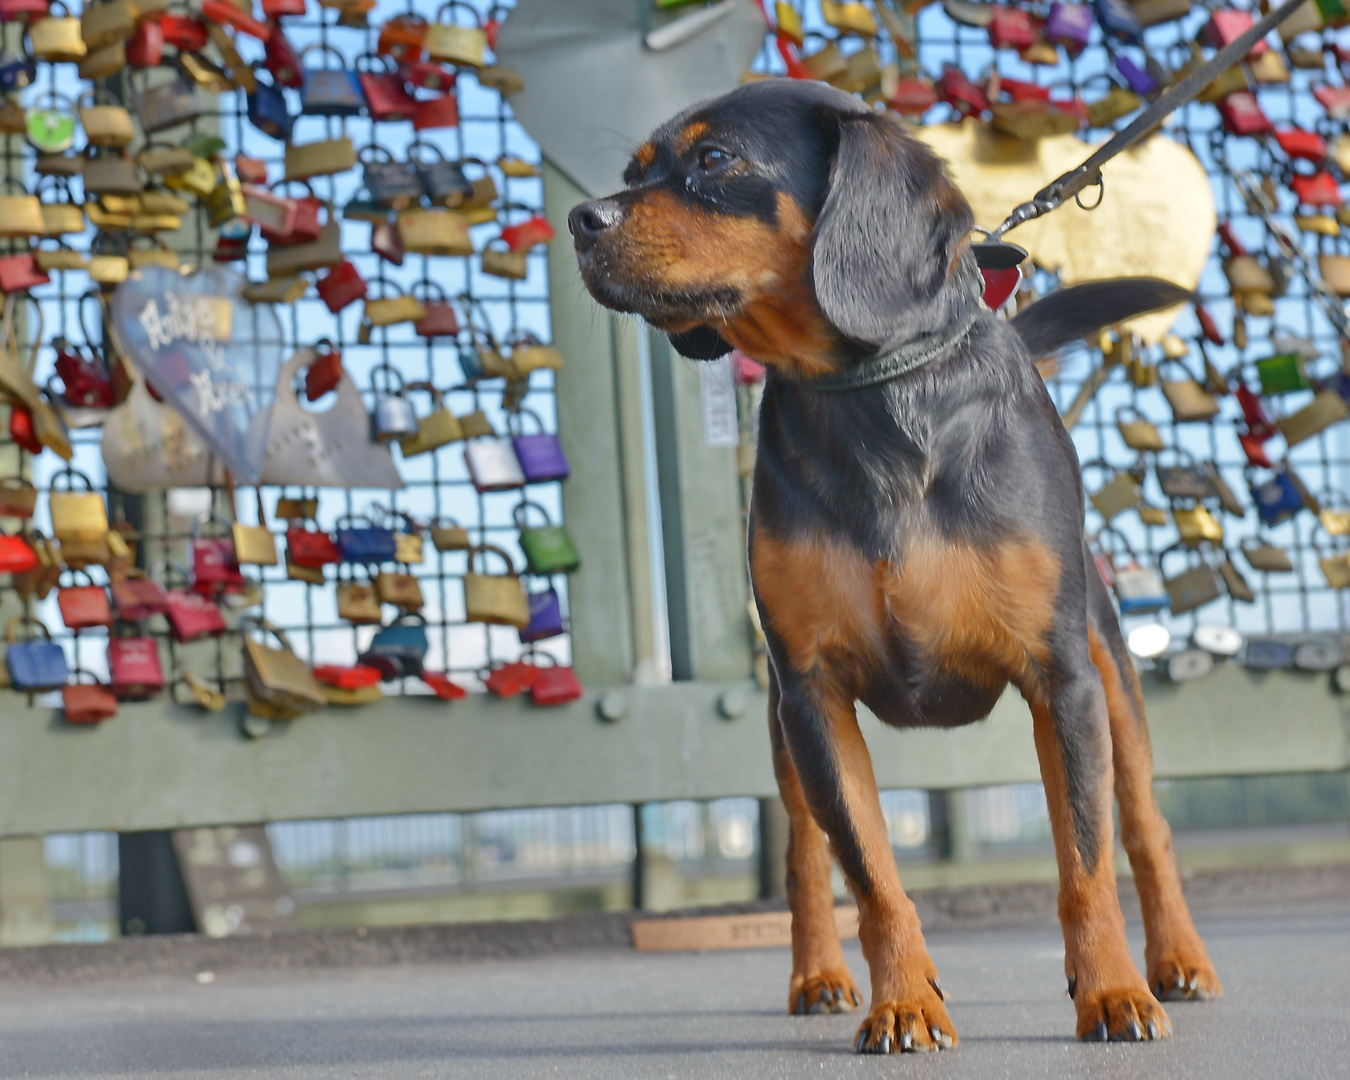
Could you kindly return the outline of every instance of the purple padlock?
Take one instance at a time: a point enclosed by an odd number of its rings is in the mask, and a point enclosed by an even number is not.
[[[1051,8],[1045,24],[1045,36],[1052,43],[1062,45],[1070,56],[1075,56],[1087,46],[1094,20],[1091,10],[1087,6],[1075,4],[1055,3]]]
[[[538,415],[529,410],[522,409],[513,414],[508,420],[508,427],[511,431],[512,443],[528,483],[545,482],[565,479],[570,474],[570,468],[557,435],[546,432]],[[515,429],[516,418],[523,415],[531,416],[540,429],[536,434],[517,433]]]
[[[1142,97],[1148,97],[1156,93],[1159,88],[1159,84],[1148,71],[1138,65],[1126,55],[1118,54],[1113,59],[1114,65],[1119,73],[1126,82],[1130,90]]]
[[[550,587],[543,591],[529,594],[528,599],[530,616],[528,624],[518,631],[521,642],[526,644],[557,636],[564,632],[564,626],[559,599],[554,589]]]

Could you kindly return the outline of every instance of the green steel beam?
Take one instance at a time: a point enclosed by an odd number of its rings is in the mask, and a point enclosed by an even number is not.
[[[334,708],[282,725],[257,742],[240,737],[237,711],[209,714],[161,703],[130,705],[99,726],[68,726],[54,711],[15,706],[0,713],[0,836],[103,829],[137,830],[295,819],[577,804],[775,795],[765,720],[766,698],[750,683],[682,683],[660,687],[626,687],[608,692],[606,706],[622,705],[623,718],[611,724],[598,719],[598,693],[551,710],[477,695],[449,706],[433,698],[396,698],[348,712]],[[1232,666],[1185,686],[1145,686],[1159,776],[1170,777],[1336,771],[1350,767],[1345,706],[1322,678],[1281,672],[1260,676]],[[1008,695],[985,723],[957,730],[884,731],[870,715],[862,721],[882,788],[951,788],[1037,780],[1039,776],[1027,709]]]

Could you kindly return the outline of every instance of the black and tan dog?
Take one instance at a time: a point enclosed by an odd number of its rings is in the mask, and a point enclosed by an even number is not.
[[[708,359],[737,347],[767,366],[751,512],[750,566],[771,660],[770,721],[778,782],[791,819],[787,888],[793,919],[792,1012],[845,1010],[862,1003],[842,955],[832,916],[830,853],[838,859],[860,906],[860,942],[871,972],[872,1004],[855,1040],[860,1052],[948,1048],[957,1039],[914,911],[898,878],[854,701],[894,726],[957,726],[985,717],[1010,681],[1029,702],[1058,859],[1066,973],[1082,1039],[1154,1039],[1171,1031],[1159,998],[1217,995],[1220,985],[1183,899],[1169,831],[1153,799],[1151,755],[1140,691],[1108,593],[1085,552],[1083,500],[1076,451],[1031,360],[1093,329],[1184,298],[1182,290],[1148,278],[1061,289],[1006,323],[981,306],[970,209],[936,157],[896,121],[825,85],[774,80],[751,84],[675,117],[638,148],[625,175],[625,191],[575,207],[569,221],[585,282],[599,303],[644,317],[688,357]],[[1113,872],[1112,781],[1145,921],[1147,982],[1129,955]]]

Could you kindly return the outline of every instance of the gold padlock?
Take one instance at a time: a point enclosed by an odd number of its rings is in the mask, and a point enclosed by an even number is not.
[[[513,345],[510,360],[511,364],[517,373],[524,375],[537,370],[561,370],[563,366],[563,358],[555,346],[542,344],[533,334],[526,333],[517,338]]]
[[[107,79],[125,69],[127,65],[124,42],[117,41],[89,52],[79,61],[77,71],[80,78],[90,80]]]
[[[443,518],[433,522],[430,528],[433,544],[438,552],[469,550],[472,546],[468,531],[452,518]],[[450,522],[443,525],[441,521]]]
[[[869,38],[878,34],[878,26],[872,11],[864,4],[855,0],[821,0],[821,13],[826,24],[845,33]]]
[[[140,151],[137,158],[140,165],[153,175],[176,175],[192,168],[196,159],[186,148],[174,146],[148,146]],[[213,176],[207,191],[215,186]]]
[[[153,246],[147,247],[136,247],[134,242],[128,252],[129,267],[134,270],[151,265],[163,266],[169,269],[180,269],[181,264],[179,255],[162,242],[151,241]]]
[[[420,565],[424,560],[424,542],[422,534],[414,531],[406,532],[395,532],[395,562],[407,566]]]
[[[501,237],[496,237],[485,246],[480,257],[481,267],[484,273],[510,280],[524,280],[528,273],[527,251],[514,252],[493,247],[491,245],[504,242]]]
[[[381,570],[376,576],[376,590],[379,601],[400,607],[404,612],[416,612],[421,610],[425,602],[417,579],[408,572],[390,572]]]
[[[38,268],[46,272],[53,270],[87,270],[87,263],[82,253],[62,243],[55,248],[38,248],[33,252]]]
[[[77,478],[83,482],[87,490],[53,489],[49,495],[49,510],[54,534],[59,541],[89,539],[103,541],[110,529],[103,497],[95,490],[88,478],[78,471],[71,470],[67,473],[59,473],[53,478],[65,476],[70,483]]]
[[[88,217],[91,224],[97,229],[107,232],[114,232],[127,230],[131,228],[133,223],[133,217],[128,214],[109,211],[98,201],[85,204],[84,212]]]
[[[480,27],[437,22],[428,28],[425,44],[429,56],[433,59],[476,68],[482,67],[487,43],[487,33]]]
[[[367,299],[364,306],[364,321],[373,326],[382,327],[404,322],[417,322],[426,317],[426,309],[422,302],[411,296],[398,296],[371,300]]]
[[[59,0],[54,0],[50,6],[52,10],[59,8],[62,16],[50,15],[31,24],[28,31],[30,47],[35,58],[56,62],[77,62],[86,55],[88,48],[81,35],[81,19],[70,16],[64,3]]]
[[[129,260],[126,255],[118,253],[112,254],[91,250],[88,262],[88,272],[91,279],[101,285],[112,285],[119,284],[126,280],[130,271]]]
[[[446,208],[405,210],[399,214],[397,220],[399,235],[405,251],[431,255],[464,256],[473,254],[473,246],[469,235],[467,218]]]
[[[337,174],[354,168],[357,160],[354,145],[350,138],[342,137],[306,144],[288,144],[285,149],[284,176],[286,180],[305,180],[316,176]]]
[[[224,709],[226,702],[224,695],[197,676],[190,672],[184,672],[182,679],[197,704],[209,711],[218,712]]]
[[[191,53],[180,53],[179,61],[182,68],[192,82],[210,93],[223,93],[237,88],[235,80],[223,68],[204,56]]]
[[[82,233],[85,227],[84,213],[80,207],[71,203],[41,203],[41,211],[44,227],[44,235],[50,237]],[[79,265],[83,267],[83,260],[79,259]]]
[[[170,215],[177,216],[187,214],[191,208],[188,202],[168,191],[148,190],[139,195],[140,208],[143,213],[154,215]]]
[[[367,625],[381,623],[381,611],[379,602],[373,585],[369,582],[345,581],[339,580],[336,587],[337,608],[339,617],[355,625]]]
[[[205,201],[209,225],[215,228],[241,217],[246,213],[247,208],[241,182],[232,173],[223,170],[219,172],[219,181]]]
[[[201,199],[209,197],[216,187],[218,175],[216,167],[208,159],[192,156],[191,165],[182,172],[165,173],[164,184],[174,190],[186,191]]]
[[[1193,546],[1203,542],[1221,543],[1224,535],[1222,526],[1205,507],[1197,505],[1189,508],[1174,508],[1171,513],[1181,540],[1185,543]]]
[[[136,23],[136,14],[128,0],[106,0],[100,4],[86,6],[80,20],[81,37],[88,49],[97,49],[115,42],[125,41],[135,33]]]
[[[320,686],[308,666],[292,651],[284,631],[264,619],[249,618],[240,622],[244,640],[244,672],[248,691],[268,708],[286,711],[307,712],[322,707],[326,702]],[[280,647],[273,647],[256,640],[250,632],[254,629],[270,634],[278,640]]]
[[[293,304],[304,297],[308,291],[310,282],[306,279],[298,276],[270,277],[267,281],[247,284],[242,291],[245,299],[252,303]]]
[[[468,621],[524,627],[529,623],[529,607],[524,588],[516,574],[513,562],[505,551],[492,545],[480,545],[469,550],[469,568],[464,578],[466,617]],[[502,576],[474,572],[474,558],[481,553],[485,559],[488,552],[494,552],[506,562],[508,572]]]
[[[525,87],[525,81],[522,73],[516,70],[498,65],[493,65],[480,68],[478,75],[480,84],[505,96],[509,96],[521,92]]]
[[[427,416],[418,420],[418,434],[400,442],[404,458],[426,453],[452,442],[462,440],[464,435],[458,419],[444,406],[443,396],[431,383],[424,381],[409,383],[404,391],[422,390],[430,394],[433,400],[433,411]],[[404,562],[409,561],[399,558],[395,561]],[[420,556],[416,561],[421,562]]]
[[[278,561],[275,538],[267,526],[260,488],[255,490],[257,494],[257,509],[259,517],[259,524],[255,526],[242,524],[236,520],[232,526],[232,535],[237,561],[242,564],[261,565],[277,565]]]
[[[40,201],[36,196],[25,193],[17,195],[0,194],[0,236],[17,238],[45,235],[45,222]],[[3,182],[24,191],[23,186],[10,176]]]
[[[89,142],[96,145],[119,147],[126,146],[135,139],[135,132],[129,112],[123,106],[115,104],[99,104],[96,95],[88,94],[77,105],[79,118]],[[91,104],[84,104],[84,100],[90,100]]]

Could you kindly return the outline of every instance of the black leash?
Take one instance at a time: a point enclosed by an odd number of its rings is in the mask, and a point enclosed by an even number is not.
[[[1168,115],[1190,101],[1223,72],[1240,61],[1257,42],[1308,0],[1287,0],[1219,51],[1206,63],[1173,86],[1134,120],[1097,149],[1083,164],[1057,178],[1035,195],[1031,201],[1019,205],[986,241],[972,246],[982,267],[991,269],[1015,265],[1027,256],[1025,250],[1001,240],[1003,234],[1028,221],[1055,210],[1071,197],[1075,197],[1086,188],[1102,184],[1101,168],[1108,161],[1144,138]]]

